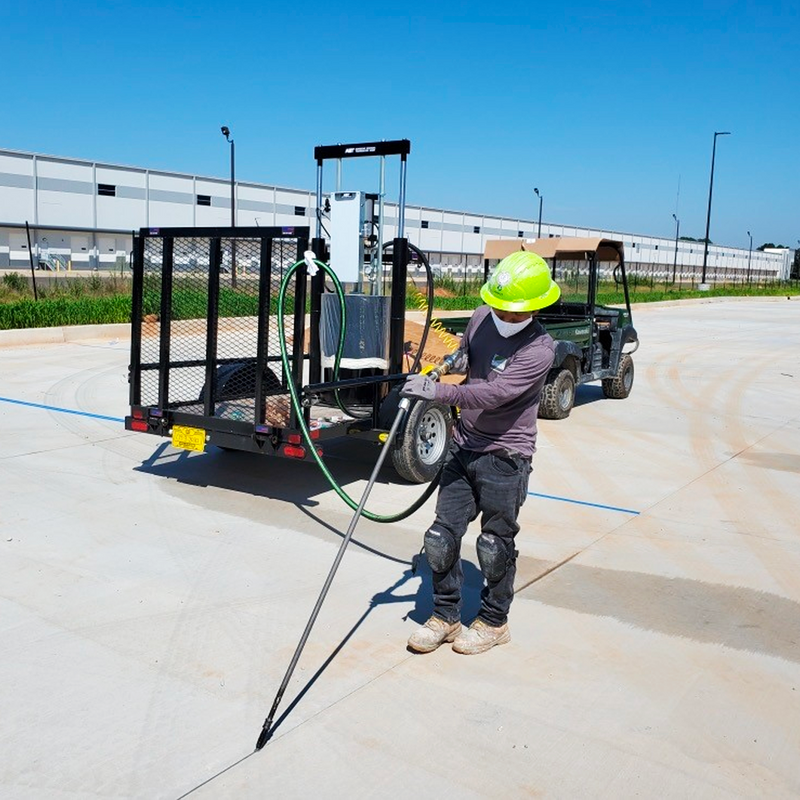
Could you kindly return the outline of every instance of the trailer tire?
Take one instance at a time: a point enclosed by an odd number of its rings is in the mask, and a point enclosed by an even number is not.
[[[568,417],[574,405],[576,389],[575,378],[571,370],[564,368],[551,370],[542,391],[538,414],[539,418],[558,420]]]
[[[402,478],[414,483],[429,483],[437,474],[448,452],[452,436],[453,416],[451,408],[443,404],[429,401],[416,401],[411,407],[402,430],[391,450],[392,463],[396,471]]]
[[[629,354],[623,354],[620,359],[616,375],[612,378],[602,380],[602,387],[605,397],[613,399],[624,399],[628,397],[631,391],[634,378],[634,365],[633,360]]]

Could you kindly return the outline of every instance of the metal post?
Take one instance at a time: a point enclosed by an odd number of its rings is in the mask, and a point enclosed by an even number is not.
[[[321,240],[322,236],[322,221],[321,223],[322,207],[323,181],[323,165],[322,160],[317,160],[317,172],[316,209],[317,207],[316,215],[317,219],[316,230],[316,238]]]
[[[679,235],[680,221],[674,213],[673,218],[676,222],[675,247],[673,268],[672,279],[672,284],[674,284],[676,279],[676,275],[677,259],[678,251]]]
[[[230,139],[231,173],[231,227],[235,229],[236,225],[235,187],[235,147],[234,140]],[[236,246],[236,240],[234,237],[231,242],[231,285],[232,289],[236,289],[237,281]]]
[[[393,242],[392,287],[390,306],[390,341],[389,374],[400,374],[403,370],[403,355],[407,269],[409,257],[408,241],[404,238],[397,237]]]
[[[538,188],[534,188],[534,192],[539,198],[539,204],[538,227],[537,238],[541,238],[541,227],[542,215],[543,195],[540,194]]]
[[[305,344],[305,312],[307,292],[307,281],[308,269],[304,261],[295,272],[295,282],[292,360],[292,374],[285,379],[293,381],[299,394],[302,390]],[[299,424],[296,409],[292,403],[291,408],[289,428],[298,428]],[[308,241],[299,239],[296,258],[301,261],[304,252],[308,247]]]
[[[401,155],[400,188],[398,215],[398,238],[404,238],[405,216],[406,192],[407,160],[405,155]]]
[[[203,414],[208,417],[215,416],[216,406],[217,384],[218,329],[219,315],[219,294],[221,255],[221,239],[216,237],[209,240],[209,262],[208,285],[207,313],[205,394],[203,398],[204,408]],[[257,415],[259,406],[256,400],[256,422],[261,422]],[[260,374],[257,369],[256,376]]]
[[[716,138],[721,135],[730,135],[730,132],[714,132],[710,178],[709,192],[706,229],[704,244],[704,250],[701,281],[701,287],[705,285],[706,281],[706,275],[710,226],[713,184],[715,160]]]
[[[747,281],[750,285],[751,275],[751,268],[752,246],[752,236],[750,231],[747,231],[750,240],[749,249],[748,259],[747,274]]]
[[[28,222],[26,219],[26,230],[30,265],[32,277],[32,282],[34,294],[34,298],[38,301],[38,295],[36,283],[36,279],[34,267],[30,231]]]
[[[379,295],[383,295],[384,288],[382,255],[383,251],[384,209],[385,183],[385,156],[380,156],[379,188],[378,209],[378,233],[377,248],[375,252],[375,258],[372,264],[374,294]]]
[[[309,362],[309,383],[321,382],[322,377],[320,331],[321,319],[321,298],[324,293],[325,281],[325,273],[320,268],[311,280],[310,317]],[[321,236],[317,236],[312,242],[311,246],[317,259],[324,260],[325,243]]]
[[[230,155],[231,165],[230,170],[231,178],[230,176],[231,196],[231,227],[236,228],[235,199],[235,143],[232,138],[230,141]]]
[[[270,314],[272,295],[272,282],[271,278],[272,252],[273,238],[261,238],[260,247],[259,270],[259,307],[258,334],[256,360],[256,374],[263,377],[266,373],[268,364],[270,325]],[[266,408],[265,383],[263,379],[256,382],[255,399],[255,424],[264,424],[266,420]]]
[[[231,228],[236,228],[235,203],[235,150],[234,141],[231,137],[229,128],[226,126],[222,126],[221,131],[223,135],[230,144],[231,174],[230,178],[231,198]],[[236,289],[237,282],[236,269],[236,243],[235,237],[231,239],[231,288]]]
[[[132,234],[132,270],[133,274],[132,293],[131,347],[130,382],[130,405],[141,405],[141,352],[143,308],[144,236]]]

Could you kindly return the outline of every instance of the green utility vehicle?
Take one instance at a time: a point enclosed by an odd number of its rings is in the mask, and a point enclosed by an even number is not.
[[[602,238],[580,238],[564,237],[531,240],[509,239],[488,241],[484,253],[485,280],[491,268],[501,259],[520,249],[537,253],[550,264],[553,277],[561,286],[561,297],[557,303],[542,310],[537,317],[556,342],[555,360],[542,393],[539,410],[539,418],[562,419],[568,416],[574,404],[577,385],[601,380],[604,396],[621,400],[630,394],[634,377],[632,354],[639,346],[638,334],[633,326],[622,243]],[[625,308],[598,305],[596,301],[599,278],[602,271],[611,271],[614,281],[624,292]],[[464,331],[469,317],[444,319],[444,324],[456,334]]]

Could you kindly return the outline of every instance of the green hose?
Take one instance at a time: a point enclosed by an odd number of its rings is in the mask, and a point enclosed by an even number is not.
[[[320,469],[334,491],[353,510],[358,510],[359,505],[335,480],[317,451],[315,444],[305,420],[304,412],[292,378],[287,381],[292,404],[298,419],[300,429],[306,444]],[[300,266],[306,264],[305,260],[300,260],[291,266],[286,272],[281,284],[277,300],[277,317],[281,358],[285,375],[290,376],[291,372],[287,349],[284,319],[284,305],[288,282]],[[336,274],[323,262],[315,259],[314,263],[332,280],[339,300],[341,324],[333,374],[334,380],[338,379],[339,365],[344,345],[345,327],[345,308],[344,291]],[[409,508],[392,515],[379,515],[364,509],[360,512],[362,516],[373,521],[383,523],[392,523],[405,519],[421,507],[435,491],[439,481],[440,472],[423,493]],[[383,446],[390,446],[391,442],[387,439]],[[340,405],[338,398],[338,391],[336,391],[337,405]]]

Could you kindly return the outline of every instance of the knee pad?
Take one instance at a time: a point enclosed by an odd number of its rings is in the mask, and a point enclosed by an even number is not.
[[[481,570],[486,579],[491,582],[499,582],[506,574],[515,554],[513,544],[508,545],[501,539],[495,535],[482,533],[477,537],[476,548]]]
[[[457,541],[453,535],[445,530],[437,528],[430,528],[424,535],[424,549],[430,567],[433,572],[440,573],[447,572],[453,565],[457,559],[459,550]]]

